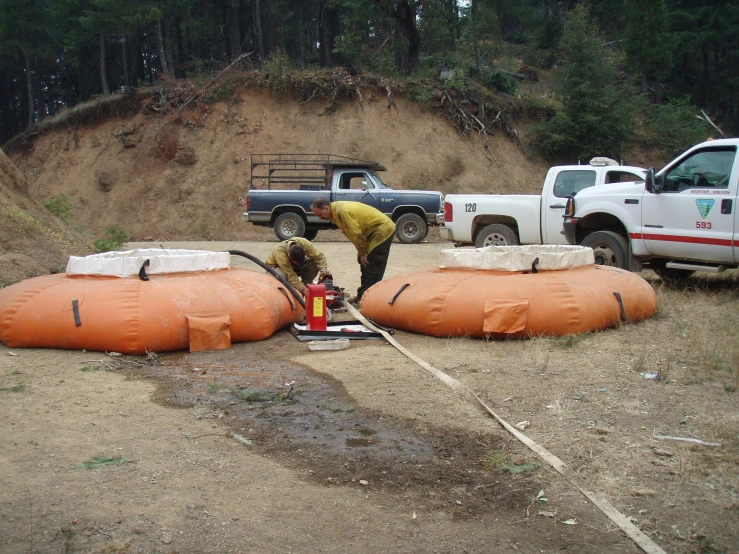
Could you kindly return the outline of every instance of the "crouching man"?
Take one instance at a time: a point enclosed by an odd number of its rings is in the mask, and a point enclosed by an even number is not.
[[[306,285],[311,284],[320,273],[328,273],[326,258],[310,241],[304,238],[297,237],[282,242],[275,246],[265,261],[266,265],[271,267],[301,294],[305,295]]]

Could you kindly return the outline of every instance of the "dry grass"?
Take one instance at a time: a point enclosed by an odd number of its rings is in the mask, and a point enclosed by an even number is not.
[[[167,161],[174,159],[177,154],[180,147],[180,140],[178,131],[170,126],[158,135],[153,146],[151,151],[153,156],[162,160]]]
[[[535,368],[540,372],[546,370],[549,364],[550,354],[549,350],[550,346],[550,341],[546,338],[535,338],[530,340],[531,344],[530,353],[532,362]]]
[[[670,288],[657,281],[659,333],[640,337],[639,343],[629,343],[632,370],[640,373],[657,372],[663,382],[680,382],[686,384],[697,384],[707,382],[718,382],[729,392],[736,391],[739,384],[739,311],[736,306],[739,295],[739,279],[735,273],[696,279],[683,288]]]

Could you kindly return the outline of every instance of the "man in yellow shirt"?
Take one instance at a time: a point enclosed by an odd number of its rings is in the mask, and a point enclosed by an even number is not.
[[[312,283],[319,273],[327,273],[327,262],[324,254],[317,250],[309,240],[299,237],[281,242],[275,247],[264,262],[284,278],[299,292],[305,295],[306,285]]]
[[[344,235],[353,243],[357,250],[357,260],[361,268],[361,284],[357,291],[357,296],[349,299],[349,303],[358,304],[365,291],[383,278],[395,232],[395,225],[392,220],[375,208],[360,202],[340,201],[331,203],[324,198],[319,197],[312,203],[312,211],[319,218],[325,220],[333,220]]]

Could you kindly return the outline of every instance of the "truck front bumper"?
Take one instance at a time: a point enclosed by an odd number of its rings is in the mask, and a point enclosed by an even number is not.
[[[572,245],[577,245],[576,236],[576,228],[580,218],[574,217],[564,217],[563,227],[564,235],[568,243]]]

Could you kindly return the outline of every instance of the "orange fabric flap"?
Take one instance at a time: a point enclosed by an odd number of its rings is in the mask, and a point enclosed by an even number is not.
[[[189,340],[190,352],[213,350],[227,349],[231,347],[231,339],[230,330],[231,322],[230,315],[226,312],[219,312],[215,313],[195,314],[187,315],[189,334]]]
[[[521,331],[526,327],[528,311],[528,299],[512,299],[506,300],[495,299],[495,300],[486,300],[484,310],[483,333],[497,333],[512,334]]]

